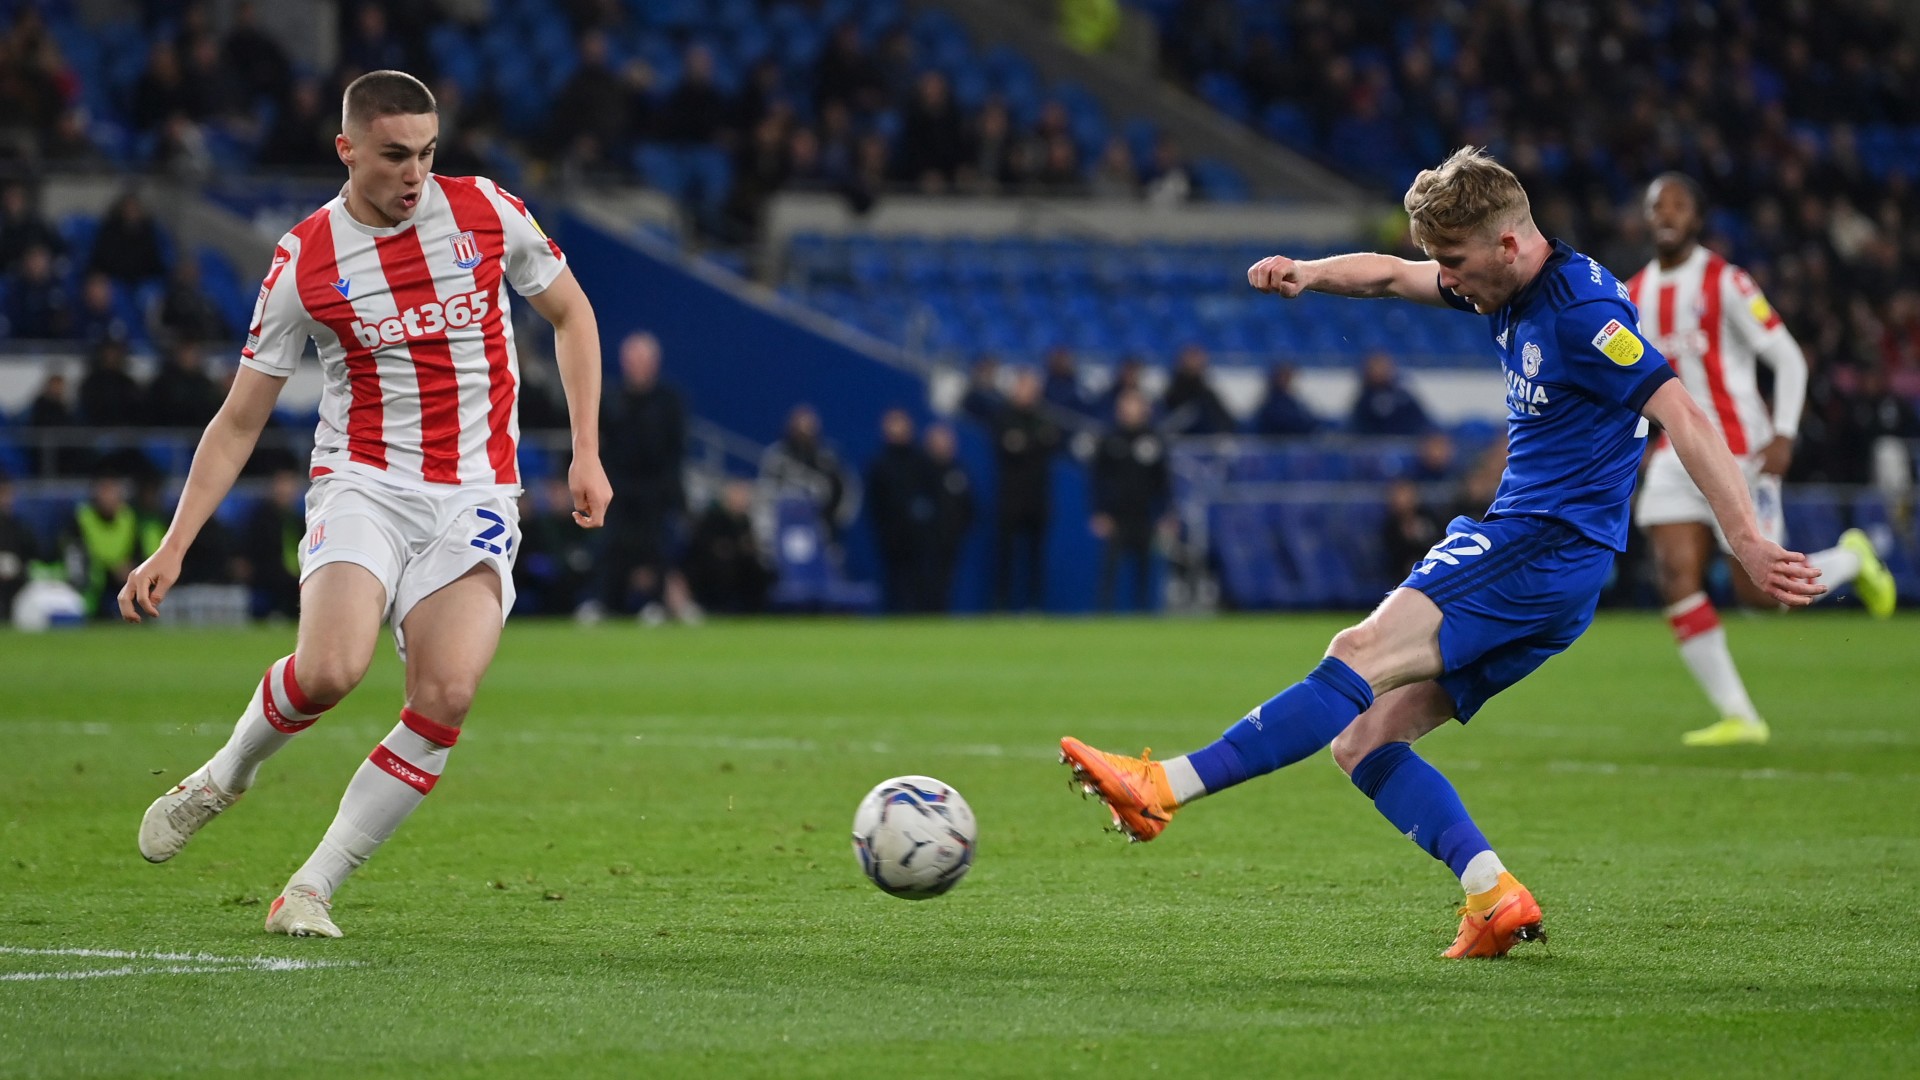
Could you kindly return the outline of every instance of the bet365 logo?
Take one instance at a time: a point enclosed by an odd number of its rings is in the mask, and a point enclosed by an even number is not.
[[[369,349],[384,345],[398,344],[409,339],[442,336],[449,328],[458,329],[479,323],[490,311],[488,295],[484,290],[453,297],[444,303],[432,302],[408,309],[392,317],[370,324],[355,320],[351,323],[351,330],[362,346]]]

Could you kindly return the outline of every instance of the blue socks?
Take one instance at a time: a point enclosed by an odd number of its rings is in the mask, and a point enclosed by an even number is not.
[[[1327,657],[1303,680],[1275,696],[1226,731],[1221,739],[1186,756],[1207,793],[1213,793],[1304,759],[1324,748],[1374,702],[1370,685],[1339,658]]]
[[[1353,783],[1376,804],[1381,813],[1400,831],[1434,857],[1446,863],[1457,876],[1464,876],[1473,857],[1492,848],[1471,819],[1450,782],[1406,743],[1388,743],[1371,752],[1357,764],[1352,773]]]

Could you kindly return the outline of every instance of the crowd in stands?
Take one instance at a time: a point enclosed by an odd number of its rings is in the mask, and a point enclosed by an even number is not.
[[[1753,273],[1808,353],[1813,368],[1802,441],[1790,479],[1865,481],[1875,437],[1920,435],[1912,414],[1920,386],[1920,224],[1912,209],[1920,167],[1920,48],[1914,26],[1885,0],[1755,0],[1679,6],[1624,0],[1599,5],[1557,0],[1522,5],[1248,0],[1142,0],[1160,25],[1164,69],[1225,110],[1391,194],[1456,145],[1488,145],[1527,185],[1543,228],[1599,258],[1624,279],[1638,269],[1650,248],[1639,207],[1644,182],[1665,170],[1680,170],[1702,182],[1713,210],[1706,243]]]

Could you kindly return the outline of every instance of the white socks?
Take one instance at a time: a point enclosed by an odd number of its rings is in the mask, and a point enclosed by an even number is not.
[[[208,763],[210,777],[215,785],[229,794],[238,795],[253,784],[259,766],[329,708],[312,702],[300,689],[295,679],[294,656],[286,656],[270,666],[227,742]]]
[[[1493,850],[1487,850],[1479,853],[1471,859],[1461,875],[1461,884],[1467,895],[1472,896],[1487,892],[1497,886],[1499,876],[1507,870]]]
[[[437,783],[460,730],[437,723],[409,709],[402,709],[401,721],[357,769],[341,802],[339,812],[311,857],[292,877],[287,888],[306,887],[329,899],[352,871],[360,866],[392,835]]]
[[[1188,756],[1182,755],[1162,762],[1166,777],[1177,804],[1184,805],[1207,794],[1206,790]]]
[[[1836,546],[1808,555],[1808,563],[1821,571],[1820,583],[1827,586],[1830,596],[1841,586],[1852,581],[1860,574],[1861,560],[1857,553],[1842,547]]]
[[[1752,724],[1760,724],[1760,718],[1750,699],[1727,647],[1725,634],[1710,599],[1702,591],[1667,608],[1665,612],[1675,635],[1682,659],[1723,718],[1737,718]]]

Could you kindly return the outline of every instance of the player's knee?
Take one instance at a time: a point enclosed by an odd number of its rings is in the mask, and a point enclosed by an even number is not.
[[[1351,666],[1364,659],[1377,644],[1379,634],[1370,623],[1364,622],[1341,631],[1333,637],[1326,654],[1335,657]]]
[[[473,703],[476,687],[467,681],[462,679],[424,678],[416,685],[408,703],[410,708],[442,724],[457,727],[462,724]]]
[[[333,705],[344,699],[362,679],[368,666],[366,661],[356,661],[351,658],[335,655],[317,654],[311,657],[303,655],[296,656],[295,667],[301,691],[314,702],[325,705]]]
[[[1361,760],[1374,748],[1366,734],[1358,730],[1359,725],[1351,725],[1333,740],[1330,747],[1332,757],[1336,765],[1346,774],[1350,776]]]

